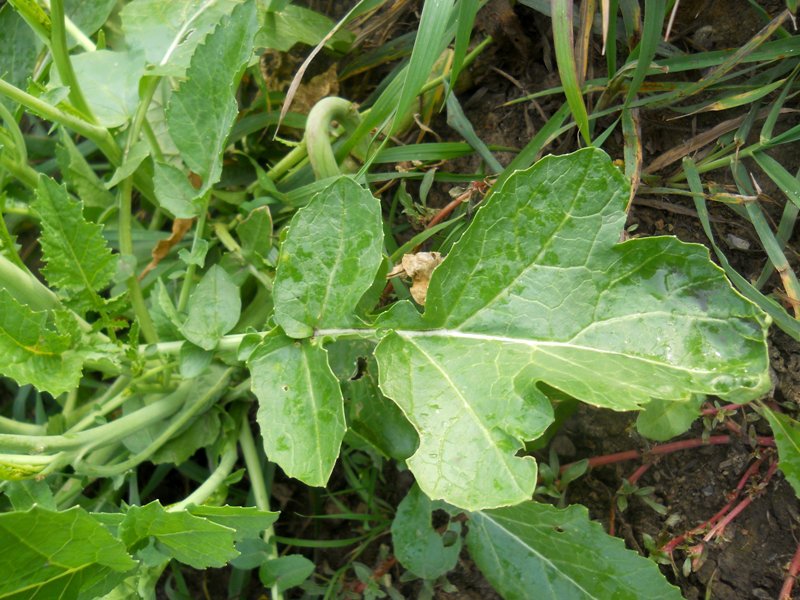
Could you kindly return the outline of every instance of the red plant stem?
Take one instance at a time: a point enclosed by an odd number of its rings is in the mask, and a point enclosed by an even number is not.
[[[785,579],[779,594],[779,600],[791,600],[792,589],[797,578],[798,572],[800,572],[800,546],[799,544],[789,566],[789,567],[786,579]]]
[[[743,511],[760,493],[760,491],[746,497],[704,536],[703,540],[707,542],[715,536],[721,536],[724,532],[725,527]],[[762,490],[772,477],[777,469],[777,462],[773,461],[765,474],[760,486]]]
[[[717,530],[721,535],[724,525],[719,529],[718,522],[725,517],[725,526],[732,521],[750,502],[738,505],[732,512],[731,510],[749,480],[758,473],[760,467],[766,457],[761,457],[750,465],[740,479],[726,504],[709,519],[681,535],[675,537],[661,547],[661,551],[669,555],[688,538],[698,534],[710,528],[709,533]],[[777,464],[773,462],[765,475],[762,485],[768,483],[777,468]],[[706,536],[703,541],[707,541],[711,538]]]
[[[653,463],[645,463],[636,469],[628,478],[628,480],[631,485],[635,485],[640,478],[649,470]]]
[[[709,405],[700,412],[704,416],[712,416],[722,411],[735,411],[748,405],[736,404],[727,404],[718,408]]]

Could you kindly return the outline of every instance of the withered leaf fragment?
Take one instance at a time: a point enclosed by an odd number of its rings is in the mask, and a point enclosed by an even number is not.
[[[402,276],[411,278],[412,284],[410,291],[413,298],[419,305],[425,305],[430,278],[434,270],[443,260],[441,253],[437,252],[419,252],[411,254],[405,254],[401,260],[401,264],[397,265],[387,274],[387,278]]]

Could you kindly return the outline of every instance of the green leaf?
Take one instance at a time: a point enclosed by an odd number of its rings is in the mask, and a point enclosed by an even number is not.
[[[263,206],[252,210],[248,216],[236,228],[236,233],[241,245],[242,253],[246,258],[251,259],[258,256],[262,260],[266,258],[272,245],[272,219],[268,206]]]
[[[78,82],[94,115],[101,126],[111,128],[124,125],[135,112],[139,100],[138,91],[139,81],[144,73],[143,56],[139,53],[98,50],[93,52],[86,52],[70,56]],[[54,69],[51,76],[51,86],[63,85]]]
[[[535,385],[540,381],[584,402],[617,410],[634,410],[654,398],[687,402],[695,393],[753,399],[769,387],[765,338],[767,319],[757,308],[733,291],[719,268],[710,262],[706,248],[667,237],[630,240],[617,245],[624,223],[628,189],[622,175],[601,150],[586,149],[567,156],[546,158],[528,170],[515,173],[486,201],[459,242],[432,275],[425,313],[415,326],[407,317],[393,324],[392,314],[403,314],[402,305],[379,322],[379,328],[399,327],[382,340],[376,349],[382,391],[399,405],[420,434],[420,447],[408,463],[426,495],[469,509],[516,504],[532,495],[537,471],[532,458],[516,456],[523,442],[541,436],[552,418],[550,403]]]
[[[455,567],[461,548],[461,536],[457,536],[454,543],[448,546],[444,544],[443,536],[432,527],[432,513],[441,507],[442,502],[432,502],[418,487],[414,485],[398,506],[391,528],[393,546],[395,555],[402,565],[420,578],[433,580],[443,575]]]
[[[202,194],[220,179],[222,167],[222,155],[229,132],[238,115],[238,105],[234,94],[244,69],[252,54],[252,42],[256,26],[255,1],[249,0],[234,9],[195,52],[185,80],[172,95],[167,108],[167,120],[171,136],[179,150],[186,165],[202,179],[203,184],[197,195]]]
[[[131,50],[138,50],[144,53],[147,64],[153,66],[148,72],[155,75],[174,76],[182,76],[199,44],[217,27],[223,17],[227,15],[245,0],[172,0],[168,3],[161,0],[133,0],[121,10],[122,27],[126,43]]]
[[[382,225],[379,201],[348,177],[341,177],[314,197],[308,205],[297,212],[291,222],[287,236],[281,247],[273,293],[275,304],[275,320],[290,337],[302,338],[310,336],[316,328],[345,326],[353,323],[353,313],[359,300],[370,287],[381,261]]]
[[[10,501],[15,511],[26,511],[38,505],[42,508],[54,511],[57,510],[56,502],[48,484],[42,480],[25,480],[21,481],[10,481],[6,482],[4,492]]]
[[[301,584],[312,574],[315,568],[315,564],[303,556],[295,554],[280,557],[269,561],[263,564],[259,571],[259,576],[263,585],[270,587],[277,585],[279,592]]]
[[[530,598],[531,590],[537,590],[537,599],[594,599],[637,600],[645,596],[650,600],[682,599],[679,590],[666,582],[655,563],[625,548],[623,541],[606,534],[600,525],[589,520],[587,508],[578,505],[560,509],[529,501],[517,506],[474,513],[470,516],[467,543],[472,558],[495,589],[507,600]]]
[[[768,419],[774,435],[779,457],[779,467],[794,490],[796,495],[800,498],[800,423],[787,415],[770,410],[767,406],[763,406],[763,413]]]
[[[345,421],[342,396],[338,381],[329,367],[326,352],[316,341],[295,341],[279,333],[266,339],[251,355],[248,362],[252,380],[251,387],[259,402],[257,417],[268,459],[276,463],[290,476],[299,479],[310,486],[323,486],[327,482],[337,458],[345,430]]]
[[[35,506],[26,512],[11,512],[0,514],[0,572],[4,573],[0,581],[0,597],[35,598],[91,599],[99,597],[111,590],[136,564],[127,553],[124,545],[81,508],[75,507],[63,512],[56,512]]]
[[[116,3],[116,0],[93,0],[91,3],[84,0],[65,0],[65,11],[75,25],[79,28],[87,35],[92,35],[104,25]]]
[[[652,399],[637,416],[636,427],[638,432],[649,439],[656,441],[665,441],[686,432],[700,415],[700,406],[705,399],[701,394],[686,403],[660,399]]]
[[[25,89],[27,80],[33,72],[42,43],[30,27],[17,13],[10,4],[6,3],[0,7],[0,74],[4,80],[21,89]],[[16,104],[4,96],[0,96],[0,101],[10,108]]]
[[[214,265],[205,274],[189,298],[188,315],[180,331],[192,343],[206,350],[214,349],[223,335],[229,332],[238,322],[241,309],[241,300],[238,287],[222,267]]]
[[[335,24],[330,18],[310,9],[294,5],[289,5],[276,12],[270,11],[260,15],[264,22],[255,38],[255,46],[287,52],[297,43],[302,43],[315,47],[331,30]],[[326,43],[326,47],[344,51],[348,48],[353,38],[353,34],[347,30],[341,29]]]
[[[177,167],[170,164],[162,163],[157,161],[154,165],[154,191],[160,207],[168,211],[176,218],[192,218],[198,216],[202,203],[196,200],[197,192],[189,182],[187,174]]]
[[[101,232],[101,227],[84,219],[81,203],[70,199],[64,187],[42,174],[39,178],[36,198],[32,205],[41,218],[42,237],[40,241],[46,263],[44,274],[50,284],[57,288],[76,310],[83,312],[90,309],[101,310],[105,301],[97,294],[112,281],[117,267],[117,256],[113,255]]]
[[[19,385],[32,384],[39,390],[48,392],[55,396],[78,387],[80,381],[83,361],[79,354],[71,350],[71,337],[52,329],[48,312],[34,311],[18,302],[4,289],[0,289],[0,354],[3,358],[0,362],[0,373],[14,379]]]
[[[119,535],[131,551],[144,547],[149,538],[153,538],[159,550],[170,557],[197,569],[204,569],[210,567],[221,567],[239,554],[234,547],[235,533],[234,529],[191,514],[185,511],[168,512],[155,500],[144,506],[130,506],[119,528]]]
[[[235,530],[235,540],[238,541],[249,538],[257,538],[278,519],[279,512],[264,511],[254,507],[197,505],[189,507],[187,511],[191,514]]]
[[[74,143],[65,129],[59,128],[59,143],[56,147],[55,153],[58,166],[64,180],[72,190],[84,203],[88,207],[107,208],[115,202],[114,196],[105,187]]]
[[[368,341],[338,340],[327,348],[332,368],[340,379],[346,408],[348,428],[376,448],[385,455],[398,460],[404,460],[413,454],[418,445],[419,441],[416,431],[396,404],[384,396],[378,387],[377,364],[373,356],[374,344]]]

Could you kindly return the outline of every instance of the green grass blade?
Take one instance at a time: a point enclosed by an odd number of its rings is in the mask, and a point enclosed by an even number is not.
[[[784,253],[781,244],[772,230],[758,201],[745,203],[744,207],[747,216],[752,224],[773,267],[780,277],[789,302],[793,308],[796,317],[800,315],[800,283]],[[735,162],[730,165],[740,193],[748,195],[755,195],[756,191],[750,183],[748,174],[741,162]]]
[[[787,197],[790,201],[800,208],[800,181],[785,169],[780,163],[764,152],[754,152],[752,157],[765,173]]]
[[[704,231],[722,267],[730,280],[742,294],[771,316],[775,324],[794,339],[800,341],[800,322],[790,316],[778,303],[764,295],[734,269],[716,242],[711,225],[698,170],[691,158],[687,157],[683,159],[684,172],[691,191],[695,194],[694,199],[695,206]]]
[[[449,94],[446,101],[447,111],[447,124],[461,135],[467,142],[481,157],[495,174],[499,173],[503,170],[502,166],[489,150],[485,143],[479,138],[470,122],[467,118],[457,98],[454,94]]]
[[[561,127],[570,112],[570,107],[565,103],[539,130],[527,145],[523,149],[509,164],[497,179],[492,189],[499,189],[504,181],[515,171],[526,168],[533,164],[539,158],[544,147],[552,141],[560,132]]]
[[[566,98],[574,119],[586,144],[591,145],[588,116],[578,79],[577,69],[574,51],[573,20],[573,7],[572,0],[552,0],[552,22],[556,59],[561,80]]]
[[[424,4],[416,39],[399,97],[395,99],[395,113],[390,131],[390,135],[396,132],[404,117],[425,84],[432,70],[433,66],[450,40],[447,34],[448,25],[454,8],[452,0],[427,0]]]
[[[428,162],[453,159],[473,153],[474,149],[468,143],[454,142],[443,142],[441,143],[413,144],[383,148],[375,157],[372,163],[377,164],[395,163],[406,161],[417,161]]]
[[[760,143],[765,144],[772,138],[774,127],[788,96],[789,91],[792,89],[795,79],[800,68],[800,62],[787,79],[785,87],[773,104],[769,113],[762,127],[760,135]]]
[[[453,60],[451,70],[451,86],[455,86],[459,75],[463,66],[464,59],[466,55],[476,14],[480,5],[479,0],[459,0],[457,8],[457,25],[455,37]]]
[[[641,135],[641,128],[639,118],[639,110],[624,107],[622,111],[622,124],[624,148],[625,175],[630,184],[630,194],[628,204],[628,208],[630,208],[638,188],[641,178],[643,158]]]
[[[633,100],[642,84],[653,60],[660,40],[664,22],[666,6],[664,0],[645,0],[644,24],[641,41],[633,53],[637,59],[636,68],[630,82],[625,104],[627,105]]]

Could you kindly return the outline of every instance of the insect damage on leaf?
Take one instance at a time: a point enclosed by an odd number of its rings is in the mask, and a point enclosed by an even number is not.
[[[405,254],[401,260],[401,264],[396,266],[386,275],[387,279],[399,276],[411,278],[412,284],[410,291],[413,298],[417,303],[424,306],[426,302],[428,287],[432,273],[443,260],[442,255],[438,252],[420,252],[412,254]]]

